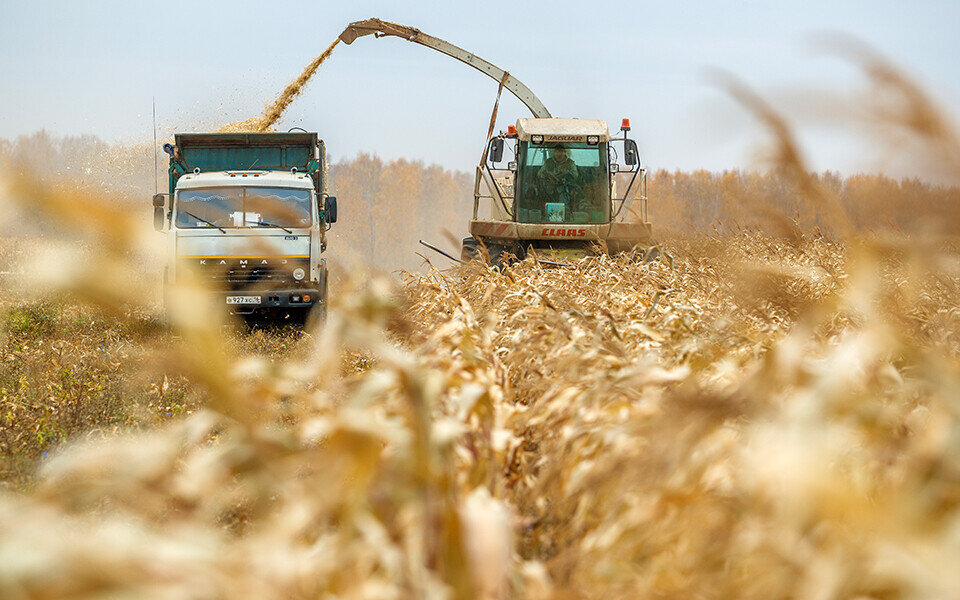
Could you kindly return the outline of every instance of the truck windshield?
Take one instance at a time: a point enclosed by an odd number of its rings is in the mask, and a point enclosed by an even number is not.
[[[212,227],[229,228],[271,226],[290,227],[309,227],[311,223],[311,192],[307,189],[255,187],[215,187],[185,190],[178,193],[176,224],[178,228],[208,228]]]
[[[531,223],[600,223],[609,221],[610,208],[608,171],[606,163],[606,144],[590,145],[583,143],[548,143],[541,144],[526,143],[520,152],[519,183],[517,194],[517,221]]]

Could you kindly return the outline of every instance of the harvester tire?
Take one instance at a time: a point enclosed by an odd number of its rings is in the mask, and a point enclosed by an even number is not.
[[[509,261],[508,255],[517,255],[517,250],[511,247],[488,242],[482,243],[471,236],[463,239],[461,250],[461,260],[468,262],[472,260],[478,260],[495,267],[501,267]]]
[[[460,258],[465,262],[468,262],[474,260],[483,260],[483,255],[480,248],[480,244],[473,236],[462,239],[461,254]]]
[[[489,265],[499,268],[510,262],[511,256],[516,253],[511,253],[509,248],[498,244],[488,244],[487,249],[490,255]]]

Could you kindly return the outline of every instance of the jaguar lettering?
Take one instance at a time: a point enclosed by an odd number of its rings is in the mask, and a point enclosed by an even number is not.
[[[544,137],[545,141],[550,142],[578,142],[585,141],[585,136],[577,135],[562,135],[555,134],[551,135],[545,135]]]

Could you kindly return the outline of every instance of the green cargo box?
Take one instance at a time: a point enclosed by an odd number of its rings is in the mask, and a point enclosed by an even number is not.
[[[174,192],[177,181],[181,175],[199,170],[203,172],[222,171],[289,171],[295,168],[299,172],[311,174],[318,193],[325,189],[322,169],[324,148],[316,133],[187,133],[175,135],[175,144],[164,148],[171,155],[169,173],[170,194]]]

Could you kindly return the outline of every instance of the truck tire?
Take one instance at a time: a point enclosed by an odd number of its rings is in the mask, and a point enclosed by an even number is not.
[[[171,316],[170,299],[169,297],[170,293],[169,289],[170,285],[167,279],[167,271],[165,268],[161,284],[161,305],[160,320],[164,327],[168,329],[172,328],[173,321]]]
[[[308,328],[312,328],[325,322],[327,317],[328,305],[328,279],[325,267],[320,278],[319,286],[320,288],[320,301],[311,308],[305,320],[305,324]]]

